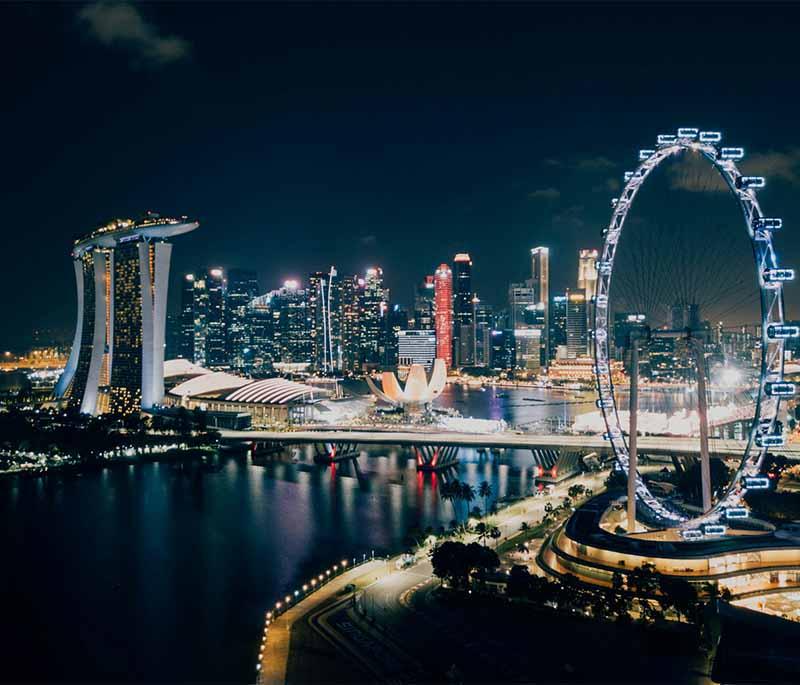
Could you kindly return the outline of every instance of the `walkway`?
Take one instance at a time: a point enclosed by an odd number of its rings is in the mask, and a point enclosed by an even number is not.
[[[286,683],[292,635],[298,621],[335,598],[343,596],[344,588],[351,583],[362,589],[387,574],[390,567],[386,560],[374,560],[345,572],[317,591],[309,595],[270,623],[265,644],[259,660],[261,665],[258,682],[263,684],[276,685]]]

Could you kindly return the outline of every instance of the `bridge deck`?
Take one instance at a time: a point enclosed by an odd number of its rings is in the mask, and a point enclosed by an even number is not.
[[[222,439],[227,442],[254,441],[277,441],[287,444],[323,442],[355,443],[360,444],[424,445],[473,447],[490,447],[520,449],[565,447],[607,453],[610,444],[599,436],[555,435],[544,435],[509,433],[475,434],[443,431],[362,429],[349,427],[341,429],[307,429],[287,432],[255,430],[248,431],[220,430]],[[681,437],[663,437],[643,436],[638,439],[638,447],[641,453],[654,455],[699,454],[699,440]],[[741,456],[746,445],[745,441],[712,439],[710,445],[713,454]],[[770,450],[800,460],[800,445],[790,445],[784,448]]]

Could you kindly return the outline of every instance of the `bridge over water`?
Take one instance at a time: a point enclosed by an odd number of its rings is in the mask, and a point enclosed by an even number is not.
[[[566,454],[586,454],[594,452],[602,456],[610,456],[610,444],[599,435],[542,435],[526,433],[504,432],[482,434],[418,429],[392,429],[329,426],[322,428],[306,427],[300,430],[283,431],[250,430],[246,431],[220,430],[224,443],[249,443],[262,448],[277,450],[289,445],[310,444],[318,446],[318,454],[322,460],[333,461],[357,456],[357,445],[391,445],[411,447],[416,450],[418,467],[424,470],[443,468],[453,464],[457,457],[458,448],[515,449],[530,449],[538,461],[545,455],[560,457]],[[643,436],[638,439],[639,452],[654,456],[700,456],[699,439],[665,436]],[[721,456],[740,457],[745,453],[746,441],[711,439],[710,444],[713,453]],[[791,445],[773,450],[792,459],[800,459],[800,445]]]

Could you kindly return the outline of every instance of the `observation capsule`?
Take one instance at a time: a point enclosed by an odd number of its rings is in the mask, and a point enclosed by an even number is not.
[[[761,230],[778,230],[782,228],[782,218],[765,217],[753,219],[752,225],[754,229]]]
[[[622,436],[621,432],[617,429],[613,429],[603,434],[603,439],[607,441],[612,441],[610,440],[621,438]]]
[[[794,269],[764,269],[764,280],[768,283],[779,283],[783,281],[794,281]]]
[[[772,324],[767,327],[766,331],[768,339],[779,339],[794,338],[800,336],[800,329],[797,325],[777,324]]]
[[[596,266],[598,273],[605,275],[611,274],[612,270],[612,266],[611,262],[607,260],[597,261]]]
[[[756,176],[741,176],[736,179],[736,187],[743,190],[753,188],[763,188],[765,185],[765,181],[764,177]]]
[[[715,131],[701,131],[699,134],[699,138],[700,142],[711,143],[721,142],[722,135],[721,132]]]
[[[726,525],[718,524],[706,524],[702,526],[705,536],[717,536],[724,535],[727,529]]]
[[[743,484],[746,489],[768,489],[770,486],[769,478],[761,476],[745,476],[743,479]]]
[[[649,149],[641,149],[639,152],[639,160],[642,161],[646,160],[654,154],[655,154],[655,150]]]
[[[624,181],[625,183],[629,182],[634,175],[634,172],[630,171],[626,171],[625,173],[624,171]]]
[[[785,445],[785,436],[782,434],[773,434],[771,435],[756,435],[755,441],[757,446],[762,447],[777,447]]]
[[[749,518],[749,511],[744,507],[729,507],[724,510],[725,518],[731,520]]]
[[[740,147],[723,147],[720,152],[720,157],[725,160],[741,160],[744,156],[744,149]]]
[[[675,143],[677,139],[675,135],[671,134],[661,134],[657,136],[657,141],[658,145],[669,145]]]
[[[695,139],[698,135],[699,132],[697,128],[687,127],[679,128],[677,134],[678,138],[682,138]]]
[[[704,535],[702,531],[698,529],[689,529],[681,531],[681,535],[683,539],[689,541],[703,539]]]
[[[773,397],[791,397],[795,395],[796,391],[796,383],[781,381],[779,382],[769,382],[765,383],[765,391],[768,396]]]

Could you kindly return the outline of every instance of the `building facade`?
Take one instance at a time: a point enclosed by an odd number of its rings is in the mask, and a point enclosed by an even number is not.
[[[117,219],[75,241],[72,253],[77,289],[78,311],[73,349],[54,393],[84,413],[95,414],[106,412],[124,414],[151,407],[162,399],[164,393],[163,374],[168,280],[172,246],[167,239],[196,229],[199,224],[185,217],[175,219],[149,213],[139,220]]]
[[[414,364],[418,364],[428,370],[432,369],[436,356],[436,336],[434,332],[429,330],[406,330],[398,332],[398,367],[402,368],[409,367]]]
[[[453,281],[453,362],[455,366],[473,365],[474,357],[474,323],[473,300],[474,296],[471,279],[472,261],[468,253],[460,253],[455,256],[452,269]]]
[[[452,309],[453,291],[452,272],[448,265],[443,263],[437,269],[434,276],[435,290],[435,327],[437,343],[437,357],[444,360],[449,370],[453,364],[452,347],[452,332],[453,328]]]

